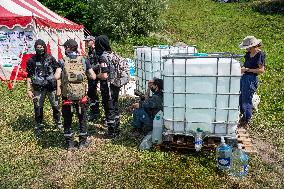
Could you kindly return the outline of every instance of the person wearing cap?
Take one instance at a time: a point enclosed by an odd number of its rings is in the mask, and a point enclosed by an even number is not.
[[[153,120],[156,114],[161,110],[163,111],[163,81],[162,79],[154,78],[153,80],[149,80],[148,83],[148,87],[146,95],[145,93],[145,98],[144,100],[140,100],[139,103],[135,103],[130,106],[130,110],[134,111],[133,112],[133,120],[132,124],[134,128],[132,132],[135,136],[142,133],[144,131],[149,131],[153,129]],[[152,93],[151,97],[150,95],[150,90]]]
[[[63,125],[64,129],[64,138],[65,136],[67,150],[71,150],[74,149],[74,140],[73,133],[71,129],[72,125],[72,121],[73,111],[75,108],[79,121],[79,147],[80,149],[88,147],[90,142],[87,138],[87,104],[86,106],[87,99],[84,95],[81,100],[71,100],[67,97],[74,95],[69,93],[65,94],[64,90],[62,90],[62,100],[63,100],[62,107],[62,114],[64,121]],[[78,50],[78,44],[74,39],[69,39],[64,43],[65,53],[66,57],[60,60],[62,67],[56,69],[55,78],[58,79],[62,77],[62,89],[65,88],[66,91],[68,89],[64,86],[66,81],[63,71],[65,70],[64,67],[71,62],[78,64],[83,64],[83,71],[87,75],[94,80],[96,79],[96,75],[93,70],[88,59],[84,59],[83,57],[79,55]],[[78,84],[82,84],[85,86],[84,76],[81,74],[75,75],[79,72],[76,69],[75,73],[71,72],[66,74],[71,78],[80,81]],[[76,91],[77,93],[84,92],[86,91]],[[70,84],[71,88],[73,86]],[[74,67],[71,69],[75,69]]]
[[[240,92],[241,90],[240,99],[240,109],[242,116],[240,122],[240,126],[243,127],[247,127],[248,123],[252,116],[253,105],[252,102],[253,95],[256,91],[258,86],[258,81],[257,76],[265,71],[264,66],[265,68],[265,54],[260,48],[262,43],[261,39],[258,39],[253,36],[248,36],[243,39],[243,42],[238,46],[242,49],[246,49],[246,53],[244,57],[245,61],[242,67],[241,68],[241,73],[243,74],[241,78],[240,85]]]
[[[88,93],[87,93],[90,103],[90,110],[88,118],[89,121],[93,121],[97,119],[98,118],[100,114],[99,107],[99,97],[97,91],[97,86],[99,81],[98,77],[96,80],[88,79]],[[93,69],[96,74],[99,74],[99,66],[96,53],[95,50],[95,39],[93,36],[89,36],[84,40],[88,42],[87,44],[88,48],[88,53],[87,60],[88,58]]]
[[[56,84],[59,82],[54,79],[54,75],[57,68],[61,68],[59,64],[53,56],[47,54],[47,47],[44,41],[40,39],[37,39],[34,46],[36,54],[30,58],[27,62],[27,93],[29,98],[33,99],[34,105],[34,111],[36,124],[35,129],[35,133],[37,136],[41,136],[44,125],[43,122],[43,108],[46,95],[49,100],[52,107],[53,113],[53,119],[57,127],[61,129],[62,127],[61,121],[60,116],[61,118],[60,109],[60,98],[59,100],[60,92],[59,85]]]

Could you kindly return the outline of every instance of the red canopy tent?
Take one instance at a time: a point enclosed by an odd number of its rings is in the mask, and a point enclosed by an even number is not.
[[[34,42],[38,39],[43,39],[46,43],[48,47],[48,52],[52,54],[55,58],[62,57],[63,50],[59,45],[71,38],[76,40],[81,46],[81,50],[85,49],[82,42],[84,38],[84,27],[73,22],[55,13],[44,6],[39,2],[35,0],[0,0],[0,79],[7,80],[21,79],[26,76],[21,71],[26,69],[26,62],[34,53]]]

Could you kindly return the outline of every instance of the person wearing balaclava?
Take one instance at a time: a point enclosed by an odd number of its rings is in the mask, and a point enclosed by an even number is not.
[[[100,79],[100,89],[102,98],[102,102],[105,114],[105,125],[108,129],[107,133],[105,133],[105,137],[110,138],[115,137],[119,132],[119,123],[120,123],[118,107],[118,101],[120,89],[121,88],[114,85],[109,82],[108,77],[110,73],[110,66],[114,52],[112,52],[112,51],[108,37],[104,35],[101,35],[95,38],[95,50],[98,57],[98,61],[100,66],[100,72],[101,73],[96,76]]]
[[[58,128],[62,128],[60,117],[61,117],[60,110],[60,99],[59,101],[60,90],[57,90],[57,80],[54,79],[54,74],[57,68],[61,67],[53,56],[47,54],[47,49],[46,45],[44,41],[40,39],[37,39],[34,46],[36,54],[30,58],[27,62],[27,94],[29,98],[33,100],[34,106],[34,111],[36,124],[35,129],[35,134],[39,137],[42,133],[44,127],[43,120],[43,109],[45,98],[47,95],[51,104],[53,112],[53,117],[55,124]]]
[[[89,59],[85,59],[83,56],[78,53],[78,43],[73,39],[68,39],[63,45],[65,49],[65,55],[67,56],[60,60],[61,68],[56,69],[55,78],[57,79],[61,78],[62,96],[62,114],[64,122],[63,124],[64,130],[64,136],[66,143],[66,149],[69,151],[74,150],[76,146],[74,139],[74,134],[72,130],[72,117],[75,112],[79,121],[79,143],[78,145],[79,149],[87,148],[91,142],[88,138],[87,125],[87,100],[86,96],[87,74],[90,78],[88,79],[96,80],[96,75],[91,66]]]
[[[88,121],[96,121],[100,114],[99,107],[99,97],[97,92],[97,88],[99,80],[98,77],[96,80],[88,79],[88,92],[87,94],[90,102],[89,107],[90,109],[88,117]],[[99,66],[95,49],[95,39],[93,36],[89,36],[84,40],[88,42],[87,44],[88,46],[88,53],[87,60],[88,58],[93,69],[96,74],[99,74]]]
[[[162,79],[154,78],[153,80],[149,80],[148,83],[148,94],[145,94],[145,99],[140,101],[139,103],[135,103],[130,106],[130,110],[134,111],[133,112],[133,120],[132,124],[134,128],[133,128],[132,132],[133,136],[136,136],[141,134],[144,132],[148,133],[147,132],[152,130],[153,128],[153,120],[155,116],[160,110],[163,111],[163,81]],[[150,91],[153,92],[151,96],[149,95]]]

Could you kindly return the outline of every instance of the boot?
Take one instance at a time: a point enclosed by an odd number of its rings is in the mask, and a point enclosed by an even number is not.
[[[92,122],[93,121],[97,120],[99,116],[98,114],[90,113],[88,117],[88,121]]]
[[[71,151],[75,149],[74,145],[74,141],[73,137],[65,137],[66,143],[66,147],[67,151]]]
[[[119,135],[120,131],[119,127],[120,125],[120,120],[119,116],[116,116],[115,118],[114,131],[115,135]]]
[[[35,133],[36,137],[41,137],[42,135],[43,130],[44,126],[44,124],[40,123],[42,124],[37,124],[35,127]]]
[[[113,121],[107,121],[106,124],[108,129],[106,133],[105,132],[105,137],[108,138],[114,138],[115,136],[115,122]]]
[[[90,145],[91,141],[87,139],[87,138],[86,134],[85,136],[79,136],[79,149],[83,149],[88,147]]]

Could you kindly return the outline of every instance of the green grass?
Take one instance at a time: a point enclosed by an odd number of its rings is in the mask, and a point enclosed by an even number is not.
[[[113,140],[100,139],[100,129],[97,125],[91,124],[89,126],[93,141],[90,149],[68,153],[63,149],[64,139],[62,134],[52,123],[50,105],[46,106],[45,117],[47,126],[44,137],[40,139],[36,139],[33,134],[33,111],[32,104],[26,96],[24,83],[19,82],[12,91],[8,91],[5,84],[0,85],[0,188],[116,188],[284,188],[283,175],[275,169],[274,164],[265,162],[259,155],[250,157],[250,169],[249,176],[241,182],[219,172],[215,166],[214,153],[210,152],[198,155],[194,154],[182,154],[173,152],[147,151],[137,150],[140,140],[131,138],[127,134],[130,128],[128,114],[124,114],[124,121],[122,125],[122,136]],[[262,39],[264,44],[263,48],[267,55],[266,73],[260,77],[260,83],[259,92],[261,99],[259,114],[255,115],[250,131],[252,135],[257,135],[269,143],[283,155],[284,114],[283,89],[284,33],[284,16],[279,14],[263,14],[255,11],[252,3],[218,3],[208,0],[172,0],[162,17],[166,22],[164,30],[158,33],[176,41],[180,40],[190,44],[196,44],[200,52],[227,51],[238,53],[243,53],[237,46],[246,35],[253,35]],[[133,52],[132,45],[140,45],[165,44],[165,41],[153,37],[149,38],[130,38],[123,42],[113,42],[114,49],[126,56],[132,56]],[[121,101],[123,107],[126,102]]]

